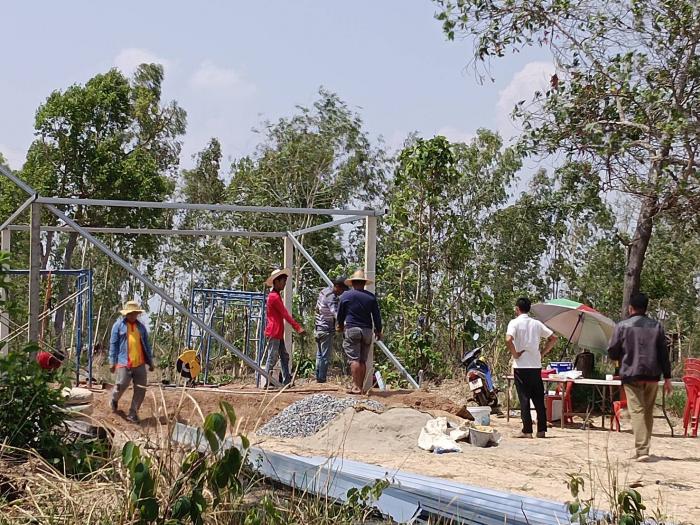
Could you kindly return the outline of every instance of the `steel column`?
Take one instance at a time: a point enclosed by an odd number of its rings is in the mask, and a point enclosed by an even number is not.
[[[39,317],[42,307],[40,298],[41,288],[41,259],[42,255],[41,234],[40,226],[41,220],[42,205],[35,202],[31,204],[30,256],[29,263],[30,272],[29,283],[29,319],[28,342],[38,343],[39,337]]]
[[[375,292],[376,266],[376,244],[377,222],[376,217],[366,217],[365,222],[365,276],[372,281],[365,286],[367,290],[373,293]],[[374,345],[372,345],[369,352],[366,363],[366,374],[364,384],[365,390],[370,389],[373,383],[374,369],[373,365],[374,361]],[[392,355],[392,362],[398,363],[398,360]],[[401,365],[400,370],[407,374]],[[386,347],[381,350],[387,351]]]
[[[3,309],[0,312],[0,340],[4,340],[9,336],[10,330],[10,324],[9,313]],[[1,238],[0,243],[0,250],[9,254],[11,250],[11,231],[3,229],[0,233]],[[5,287],[0,290],[0,301],[4,302],[9,299],[9,295]],[[0,346],[0,355],[7,355],[9,347],[7,343]],[[6,287],[9,281],[7,276],[3,276],[3,283]],[[8,270],[7,265],[2,270]]]
[[[291,275],[287,280],[284,292],[284,306],[291,314],[293,310],[293,287],[295,271],[294,267],[294,246],[290,238],[287,235],[284,239],[284,254],[283,252],[284,262],[283,267],[291,269]],[[285,323],[285,329],[284,333],[285,345],[289,353],[289,365],[290,373],[294,374],[294,361],[292,327],[287,323]]]

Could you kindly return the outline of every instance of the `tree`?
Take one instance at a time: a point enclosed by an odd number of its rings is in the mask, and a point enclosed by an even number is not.
[[[445,353],[432,346],[448,347],[451,354],[457,350],[457,342],[464,333],[464,323],[472,326],[476,320],[492,312],[492,297],[480,271],[481,228],[485,219],[507,200],[507,189],[521,163],[516,151],[503,147],[499,135],[480,129],[471,144],[451,143],[441,135],[428,140],[417,138],[400,153],[393,183],[389,192],[386,228],[381,237],[379,258],[382,275],[392,276],[380,284],[382,300],[388,314],[387,325],[395,331],[409,367],[435,373]]]
[[[24,178],[32,182],[41,194],[61,197],[159,201],[170,195],[174,187],[172,176],[177,168],[181,142],[179,138],[185,131],[186,113],[174,102],[161,106],[162,66],[154,64],[141,64],[130,83],[116,68],[90,79],[85,85],[74,85],[63,91],[54,91],[37,110],[35,127],[38,138],[30,146],[23,172]],[[170,217],[161,211],[147,208],[115,208],[71,206],[64,211],[78,223],[89,226],[115,226],[168,227]],[[74,251],[77,243],[77,234],[71,233],[65,243],[54,243],[52,234],[48,236],[44,265],[51,256],[58,259],[58,267],[72,268]],[[128,249],[134,259],[158,249],[158,240],[150,237],[120,236],[114,240],[113,248]],[[62,308],[56,315],[54,328],[60,343],[65,314]],[[59,301],[68,296],[67,288],[62,286],[58,297]]]
[[[320,88],[318,99],[310,108],[299,106],[295,115],[263,124],[263,140],[253,155],[236,160],[232,166],[231,181],[227,189],[228,203],[280,207],[330,208],[368,207],[378,203],[385,185],[387,164],[383,150],[373,146],[358,114],[354,112],[335,94]],[[237,269],[245,279],[260,283],[261,277],[280,262],[281,244],[278,239],[227,239],[224,244],[235,252],[240,263]],[[294,231],[333,220],[329,216],[308,214],[298,215],[242,214],[236,220],[236,225],[242,229],[262,231]],[[328,270],[344,263],[345,254],[340,229],[329,229],[300,236],[300,241],[307,246],[321,267]],[[301,270],[297,273],[296,290],[301,281],[321,284],[321,280],[298,253],[295,266]],[[301,304],[311,304],[317,293],[312,286],[305,286],[307,295]]]
[[[700,207],[700,160],[698,114],[700,103],[700,4],[694,0],[622,0],[600,1],[543,0],[532,2],[505,0],[436,0],[440,10],[437,15],[448,38],[471,36],[474,40],[474,64],[481,64],[528,46],[548,47],[558,68],[546,93],[536,93],[532,104],[518,103],[513,114],[521,120],[526,131],[522,141],[528,152],[564,152],[569,159],[583,161],[591,165],[590,177],[600,178],[603,190],[622,192],[637,201],[639,208],[637,223],[630,238],[625,240],[627,248],[623,293],[623,317],[626,312],[629,296],[639,290],[644,262],[655,222],[666,216],[680,217],[685,221],[696,221]]]

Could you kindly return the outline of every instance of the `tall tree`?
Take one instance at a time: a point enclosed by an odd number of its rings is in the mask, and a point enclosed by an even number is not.
[[[639,289],[645,257],[652,235],[654,222],[666,215],[678,215],[696,221],[700,204],[700,161],[698,115],[700,104],[700,4],[695,0],[586,0],[575,2],[556,0],[524,1],[502,0],[436,0],[440,10],[437,15],[448,38],[474,37],[474,64],[481,64],[528,46],[548,47],[558,68],[546,93],[536,93],[532,104],[518,103],[514,115],[523,121],[526,132],[524,142],[530,152],[564,152],[570,159],[585,161],[592,167],[591,176],[600,177],[604,189],[623,193],[637,200],[639,212],[634,232],[626,242],[627,251],[621,312],[626,313],[629,296]]]
[[[37,110],[35,125],[37,138],[30,147],[23,171],[24,177],[35,182],[43,194],[74,198],[93,198],[156,201],[164,200],[174,189],[172,177],[176,171],[181,144],[179,139],[185,130],[186,114],[175,102],[161,105],[163,70],[158,64],[142,64],[137,69],[131,82],[115,69],[92,78],[84,85],[74,85],[63,91],[54,91]],[[64,211],[80,224],[91,226],[122,226],[163,227],[169,225],[169,216],[158,210],[143,208],[113,208],[70,206]],[[52,251],[60,267],[72,268],[78,234],[70,233],[65,243],[53,243],[51,235],[46,245],[47,254]],[[157,239],[146,237],[120,236],[114,243],[114,248],[128,248],[134,260],[158,247]],[[57,312],[54,328],[59,340],[63,329],[64,313],[62,309]],[[68,295],[67,287],[61,287],[59,301]]]
[[[262,141],[253,155],[234,161],[228,192],[228,201],[237,204],[283,207],[324,208],[328,209],[372,206],[378,202],[386,182],[387,163],[382,149],[372,144],[359,115],[336,95],[321,88],[318,97],[311,107],[299,107],[293,116],[264,124]],[[240,278],[252,279],[259,286],[262,276],[281,260],[281,243],[278,239],[269,240],[229,239],[224,243],[238,254]],[[235,221],[240,228],[262,231],[293,231],[330,221],[331,217],[320,215],[293,215],[243,214]],[[343,262],[342,232],[336,228],[300,236],[300,241],[307,246],[321,267],[328,270]],[[297,253],[296,267],[302,269],[297,275],[297,286],[303,278],[308,283],[322,283],[302,257]],[[317,292],[310,286],[305,288],[306,296],[301,303],[310,305]]]
[[[451,143],[444,137],[438,136],[428,140],[417,138],[400,153],[395,174],[388,196],[389,213],[386,218],[386,228],[381,238],[379,259],[383,275],[392,276],[379,285],[388,316],[387,326],[397,337],[407,363],[416,372],[420,367],[431,373],[440,372],[434,368],[445,359],[436,347],[455,352],[465,324],[471,324],[491,312],[492,300],[487,284],[481,281],[480,262],[481,236],[484,219],[508,199],[507,189],[520,166],[520,158],[515,150],[503,147],[499,135],[480,129],[471,144]],[[419,337],[415,336],[416,320],[420,326]]]

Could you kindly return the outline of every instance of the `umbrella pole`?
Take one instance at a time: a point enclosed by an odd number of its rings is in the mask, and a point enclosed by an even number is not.
[[[582,320],[584,314],[581,312],[578,317],[577,322],[575,325],[573,330],[567,341],[566,345],[561,355],[559,360],[562,361],[566,355],[567,355],[569,346],[571,343],[577,329]]]

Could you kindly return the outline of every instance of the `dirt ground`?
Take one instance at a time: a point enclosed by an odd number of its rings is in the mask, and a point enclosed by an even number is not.
[[[511,437],[519,428],[519,418],[492,417],[492,425],[504,436],[499,446],[483,449],[464,444],[462,453],[436,455],[418,449],[416,443],[422,424],[430,416],[460,413],[459,386],[449,385],[430,391],[372,392],[369,397],[393,408],[380,415],[369,412],[347,412],[315,436],[299,439],[275,439],[256,436],[254,431],[292,402],[317,392],[346,396],[341,385],[323,384],[299,385],[292,390],[279,393],[265,393],[252,387],[236,386],[223,387],[217,390],[200,388],[186,390],[151,386],[141,411],[142,423],[137,426],[126,422],[123,413],[111,414],[108,407],[109,391],[95,391],[93,416],[124,438],[161,430],[169,418],[197,425],[208,412],[217,410],[219,400],[224,399],[233,405],[239,418],[237,431],[248,434],[252,442],[269,449],[303,455],[337,455],[386,467],[389,471],[399,469],[552,500],[565,501],[571,497],[565,484],[569,472],[589,475],[594,481],[586,486],[593,489],[599,506],[606,507],[606,491],[611,476],[617,477],[619,485],[631,485],[641,492],[650,512],[658,510],[678,523],[700,523],[700,438],[671,437],[665,421],[657,418],[652,443],[653,462],[638,463],[627,460],[633,448],[633,436],[624,420],[622,433],[599,429],[600,417],[595,418],[593,429],[551,427],[545,439],[520,440]],[[119,408],[127,409],[131,393],[125,393]]]

